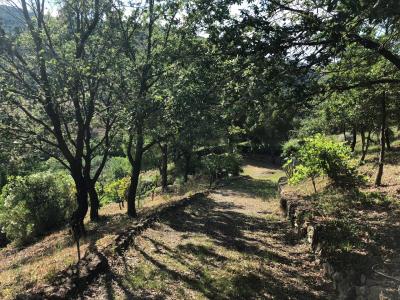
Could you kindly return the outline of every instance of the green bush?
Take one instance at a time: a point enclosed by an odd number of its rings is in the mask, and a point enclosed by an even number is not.
[[[64,224],[69,217],[74,208],[75,203],[74,198],[74,190],[72,182],[70,178],[61,174],[37,173],[32,175],[21,177],[23,176],[10,177],[7,184],[3,187],[0,199],[0,222],[3,232],[5,232],[8,238],[16,242],[17,245],[21,245],[31,242],[37,237]]]
[[[240,174],[241,168],[242,158],[239,154],[233,153],[225,153],[221,154],[209,154],[203,158],[203,165],[207,171],[210,177],[210,185],[216,178],[222,178],[228,176],[236,176]]]
[[[104,169],[101,176],[101,181],[105,182],[109,182],[123,178],[127,176],[129,176],[131,170],[131,166],[127,158],[123,157],[110,157],[108,160]],[[101,159],[96,157],[96,161]]]
[[[300,143],[298,149],[291,152],[291,157],[288,157],[284,167],[288,169],[292,168],[293,172],[291,172],[289,182],[292,183],[298,183],[306,178],[310,178],[314,181],[315,178],[322,175],[327,175],[333,182],[336,186],[353,186],[361,180],[357,173],[356,164],[352,161],[350,149],[345,144],[334,141],[320,134],[318,134],[312,137],[304,139],[304,141]]]
[[[105,185],[103,190],[100,192],[101,198],[101,204],[120,203],[127,200],[128,191],[130,184],[130,175],[125,177],[117,180],[112,181]],[[151,192],[159,185],[160,179],[158,172],[151,171],[147,171],[140,175],[137,190],[137,196],[140,197],[148,196],[150,192]]]
[[[111,182],[106,185],[105,185],[101,199],[101,204],[118,203],[120,203],[127,200],[127,195],[130,183],[130,177],[128,176],[126,177],[122,178]]]

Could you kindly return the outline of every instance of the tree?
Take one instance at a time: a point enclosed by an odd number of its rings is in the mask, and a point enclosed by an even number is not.
[[[16,142],[40,151],[49,157],[53,157],[67,169],[74,180],[78,207],[72,216],[72,222],[78,224],[80,234],[85,234],[83,220],[88,210],[88,191],[93,187],[101,172],[107,158],[111,132],[114,121],[108,84],[106,80],[109,67],[112,59],[105,44],[98,45],[99,35],[104,13],[108,8],[108,3],[98,0],[81,2],[75,1],[62,1],[58,17],[53,17],[46,13],[44,1],[31,1],[21,0],[20,3],[27,29],[16,35],[9,35],[0,29],[0,46],[1,113],[7,117],[4,127]],[[102,163],[93,171],[90,161],[97,155],[102,155]],[[97,203],[92,202],[92,218],[97,219]]]
[[[126,148],[127,156],[132,166],[131,181],[128,196],[128,215],[132,217],[136,216],[135,200],[142,163],[143,154],[163,138],[163,134],[154,130],[162,117],[161,113],[167,96],[157,86],[167,69],[173,67],[182,42],[182,36],[178,34],[179,20],[177,16],[181,8],[181,2],[158,2],[151,0],[147,3],[135,6],[128,17],[124,12],[126,7],[124,3],[118,2],[113,6],[112,21],[117,31],[115,35],[123,56],[120,61],[120,73],[121,90],[125,90],[125,107],[127,114],[126,122],[129,126]]]

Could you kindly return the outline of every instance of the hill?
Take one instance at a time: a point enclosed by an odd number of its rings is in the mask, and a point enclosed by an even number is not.
[[[0,5],[0,24],[3,29],[8,33],[13,32],[17,29],[23,27],[24,25],[22,14],[21,10],[17,8],[5,5]]]

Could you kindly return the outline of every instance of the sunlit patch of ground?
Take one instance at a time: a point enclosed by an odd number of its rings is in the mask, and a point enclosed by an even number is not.
[[[172,213],[161,220],[136,239],[133,247],[123,256],[112,264],[111,272],[103,276],[78,297],[85,299],[327,299],[330,294],[330,287],[322,278],[320,272],[306,246],[294,238],[286,221],[281,216],[276,196],[277,178],[283,175],[282,171],[249,164],[243,167],[246,176],[233,179],[192,205]]]

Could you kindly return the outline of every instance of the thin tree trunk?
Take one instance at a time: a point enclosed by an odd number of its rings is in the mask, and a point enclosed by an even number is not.
[[[168,188],[168,147],[167,143],[163,144],[160,144],[161,154],[162,152],[161,164],[160,169],[162,192],[167,192]]]
[[[385,140],[386,119],[386,94],[384,94],[381,101],[381,118],[382,118],[381,122],[380,143],[380,150],[378,168],[378,172],[376,177],[375,184],[376,186],[380,186],[381,184],[383,173],[384,162],[385,154],[385,146],[386,138]]]
[[[371,129],[370,131],[369,129],[368,134],[365,141],[365,146],[363,148],[362,155],[360,161],[360,162],[364,162],[366,155],[368,152],[368,150],[370,143]],[[365,133],[364,134],[365,136]]]
[[[314,177],[310,178],[312,179],[313,189],[314,187],[314,192],[317,193],[316,185],[315,180],[315,178]]]
[[[98,213],[100,206],[98,194],[95,188],[95,183],[91,183],[88,190],[90,202],[90,217],[91,221],[98,221],[99,219],[99,213]]]
[[[391,150],[390,132],[389,128],[387,127],[385,130],[385,138],[386,146],[387,150]]]
[[[365,149],[366,140],[364,139],[366,139],[365,134],[365,130],[363,129],[360,130],[361,144],[361,152],[364,153]]]
[[[357,132],[356,127],[353,127],[352,132],[352,137],[351,148],[351,152],[354,152],[355,150],[355,148],[357,140]]]
[[[135,152],[135,156],[133,162],[131,162],[131,168],[132,166],[130,184],[128,192],[127,205],[127,212],[130,217],[137,217],[137,214],[135,202],[137,190],[141,168],[143,152],[143,145],[144,139],[143,134],[143,130],[141,126],[137,126],[137,138]]]

